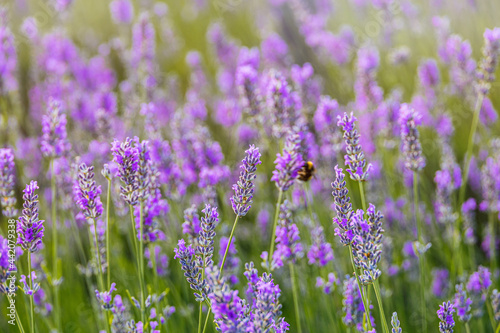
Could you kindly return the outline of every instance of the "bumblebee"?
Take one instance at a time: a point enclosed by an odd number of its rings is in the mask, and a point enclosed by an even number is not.
[[[297,179],[303,182],[306,182],[310,180],[314,175],[316,170],[315,169],[313,162],[309,161],[307,161],[302,167],[299,171],[298,174]]]

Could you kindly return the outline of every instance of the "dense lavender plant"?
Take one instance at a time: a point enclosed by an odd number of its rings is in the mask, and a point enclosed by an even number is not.
[[[343,135],[346,145],[346,154],[344,157],[346,165],[351,178],[356,181],[365,181],[372,167],[372,164],[366,164],[365,157],[360,144],[360,136],[355,126],[356,119],[351,111],[350,117],[345,112],[343,116],[337,116],[338,123],[336,124],[341,127],[343,131]]]
[[[425,167],[425,159],[422,155],[422,150],[419,138],[419,132],[417,128],[421,121],[421,116],[416,111],[406,104],[403,104],[401,108],[399,122],[401,129],[402,151],[404,158],[405,167],[410,170],[415,171],[419,171]]]
[[[262,163],[260,160],[261,155],[258,148],[253,145],[246,151],[246,157],[244,158],[240,167],[241,170],[239,179],[237,183],[233,185],[234,194],[230,199],[233,210],[237,216],[241,217],[246,215],[251,206],[255,186],[254,183],[256,176],[257,165]]]
[[[453,318],[453,314],[455,311],[455,309],[453,305],[449,300],[448,302],[444,302],[439,306],[439,310],[437,312],[438,318],[440,319],[439,328],[440,333],[453,333],[453,327],[455,326],[455,322]]]
[[[8,148],[1,148],[0,151],[0,205],[2,208],[2,213],[5,217],[10,218],[15,217],[18,212],[15,206],[17,201],[15,195],[14,191],[15,181],[15,173],[14,154],[12,149]]]
[[[19,218],[17,228],[17,232],[18,238],[17,243],[23,250],[27,250],[31,253],[37,251],[42,243],[42,239],[44,235],[44,228],[43,224],[44,220],[39,220],[38,212],[39,208],[38,195],[34,192],[39,188],[36,181],[31,181],[23,191],[23,198],[24,202],[23,207],[22,214]]]
[[[46,157],[54,158],[61,156],[70,150],[71,146],[67,139],[66,124],[67,123],[66,116],[63,112],[61,102],[52,98],[49,103],[48,114],[43,116],[42,121],[42,129],[41,148],[42,154]]]

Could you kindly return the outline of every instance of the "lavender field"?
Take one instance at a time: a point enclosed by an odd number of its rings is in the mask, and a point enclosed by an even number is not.
[[[500,1],[496,0],[112,0],[1,0],[0,15],[0,332],[136,332],[230,332],[467,333],[500,332],[500,68]]]

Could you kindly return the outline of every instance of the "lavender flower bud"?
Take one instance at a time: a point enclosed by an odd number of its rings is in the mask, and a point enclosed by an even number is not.
[[[138,201],[138,189],[139,187],[137,174],[139,162],[139,151],[133,144],[133,139],[127,138],[123,143],[116,140],[113,142],[111,150],[113,154],[113,161],[119,165],[119,176],[124,185],[120,187],[121,193],[121,197],[130,205],[135,205]]]
[[[470,315],[472,300],[466,296],[468,295],[464,289],[463,284],[456,284],[456,292],[454,298],[454,306],[456,309],[458,318],[463,322],[468,322],[471,318],[471,313]]]
[[[241,170],[238,182],[232,186],[235,193],[230,199],[233,210],[237,216],[241,217],[246,215],[251,206],[255,186],[254,183],[256,176],[257,165],[262,163],[260,160],[261,155],[258,148],[253,145],[246,151],[246,157],[244,158],[240,167]]]
[[[75,192],[76,196],[75,200],[86,218],[95,220],[102,215],[103,207],[100,199],[101,187],[96,185],[94,174],[94,166],[87,167],[86,163],[82,163],[79,167],[78,179],[75,185]]]
[[[375,206],[370,204],[366,213],[367,219],[364,218],[364,213],[362,210],[358,210],[352,217],[353,230],[354,236],[352,245],[352,250],[354,257],[354,263],[361,271],[359,278],[363,284],[367,284],[372,283],[381,275],[381,271],[376,267],[381,258],[382,248],[382,234],[384,231],[382,228],[382,222],[383,216],[379,211],[375,211]]]
[[[483,57],[480,65],[480,69],[478,73],[479,84],[479,88],[481,92],[485,95],[487,94],[490,88],[491,84],[495,79],[495,74],[496,68],[498,64],[498,59],[500,55],[500,28],[497,27],[492,30],[488,29],[485,30],[484,37],[485,43],[483,49]]]
[[[48,114],[43,116],[42,121],[42,128],[41,149],[43,156],[52,158],[61,156],[65,153],[70,150],[71,146],[67,139],[66,124],[66,115],[63,113],[60,101],[54,99],[50,99]]]
[[[346,185],[345,176],[342,169],[335,165],[336,179],[331,185],[333,189],[332,195],[334,199],[334,203],[336,215],[333,219],[334,226],[336,226],[335,233],[340,239],[341,243],[345,246],[351,244],[354,236],[352,229],[351,219],[353,215],[352,206]]]
[[[181,267],[187,280],[191,288],[196,292],[194,293],[197,302],[203,302],[207,297],[207,286],[206,281],[201,279],[201,271],[196,260],[195,255],[195,251],[190,244],[187,248],[183,239],[178,241],[178,247],[174,249],[175,254],[174,259],[179,259],[180,261]]]
[[[337,116],[338,123],[336,124],[341,127],[344,133],[343,135],[346,145],[346,154],[344,157],[351,179],[358,181],[365,181],[373,165],[370,164],[366,165],[366,161],[360,143],[360,136],[355,126],[356,119],[351,111],[350,117],[345,112],[343,117]]]
[[[210,205],[206,205],[204,210],[202,212],[206,215],[201,218],[201,229],[199,235],[198,242],[197,253],[204,257],[204,261],[202,265],[205,268],[213,264],[212,256],[213,258],[215,232],[215,228],[219,221],[219,215],[217,211],[217,207],[211,207]]]
[[[402,151],[405,161],[405,167],[410,170],[415,171],[421,171],[425,166],[425,159],[422,155],[422,150],[419,138],[419,132],[417,127],[421,122],[421,117],[415,110],[410,108],[406,103],[401,106],[400,112],[399,123],[401,127]]]
[[[303,248],[300,242],[299,230],[296,224],[292,223],[292,216],[290,204],[286,199],[280,207],[278,224],[276,230],[276,250],[273,254],[273,258],[272,259],[276,267],[281,267],[284,265],[284,261],[295,263],[295,261],[303,256]]]
[[[397,312],[393,312],[393,314],[391,320],[392,329],[391,332],[394,333],[402,333],[402,330],[400,326],[400,322],[398,318]]]
[[[38,212],[39,208],[38,196],[34,191],[39,188],[36,181],[31,181],[23,191],[23,198],[24,202],[23,207],[22,214],[19,218],[17,226],[17,232],[18,238],[17,243],[23,250],[27,250],[32,253],[38,250],[39,245],[41,245],[44,232],[43,220],[39,220]]]
[[[300,136],[297,134],[290,134],[287,138],[282,154],[277,154],[277,159],[275,160],[276,168],[273,172],[272,181],[276,182],[276,186],[284,192],[288,190],[293,184],[298,175],[298,173],[303,166],[304,162],[301,155],[299,154],[300,148]]]
[[[438,318],[440,319],[439,328],[440,333],[453,333],[453,327],[455,326],[455,322],[453,318],[453,314],[455,311],[455,309],[453,305],[450,301],[446,302],[443,302],[443,304],[439,306],[439,310],[437,312]]]
[[[10,218],[16,216],[18,212],[15,206],[17,201],[15,195],[14,191],[15,181],[15,173],[14,154],[12,149],[8,148],[2,148],[0,151],[0,205],[3,211],[2,212],[5,217]]]

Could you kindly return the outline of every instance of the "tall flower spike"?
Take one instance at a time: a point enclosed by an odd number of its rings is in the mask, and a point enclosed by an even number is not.
[[[488,93],[492,82],[495,80],[495,74],[496,68],[498,64],[498,59],[500,55],[500,26],[491,30],[486,28],[484,35],[485,43],[483,49],[483,57],[480,65],[480,69],[478,73],[479,84],[479,88],[481,92],[485,95]]]
[[[130,205],[135,205],[138,201],[138,187],[139,189],[137,173],[139,164],[139,150],[135,147],[131,138],[127,138],[124,142],[120,142],[116,140],[113,142],[111,150],[113,154],[113,161],[118,164],[119,170],[119,176],[124,185],[120,187],[122,198]]]
[[[206,215],[201,218],[201,229],[199,235],[198,242],[199,244],[197,250],[198,254],[204,257],[204,261],[202,267],[205,268],[212,265],[213,261],[212,260],[214,249],[215,228],[219,221],[219,215],[217,211],[217,207],[211,207],[210,205],[206,205],[204,210],[202,212]]]
[[[402,333],[402,330],[400,326],[400,322],[398,318],[397,312],[393,312],[392,318],[391,321],[392,328],[391,332],[394,333]]]
[[[40,244],[41,244],[44,233],[44,228],[43,224],[44,220],[39,220],[38,212],[39,208],[38,196],[34,191],[39,188],[36,181],[31,181],[29,185],[26,185],[23,197],[24,202],[23,207],[22,214],[19,218],[17,226],[17,234],[18,236],[17,243],[23,250],[27,250],[32,253],[37,251]]]
[[[399,124],[401,128],[402,151],[405,161],[405,167],[410,170],[415,171],[419,171],[423,169],[426,163],[425,159],[422,155],[422,149],[419,138],[419,132],[417,127],[421,122],[421,116],[413,109],[406,104],[402,104],[400,111]]]
[[[14,154],[11,148],[2,148],[0,151],[0,205],[2,208],[2,213],[5,217],[10,218],[16,216],[18,212],[15,206],[17,201],[15,195],[14,191],[15,181],[15,173]]]
[[[438,318],[440,319],[439,328],[440,333],[453,333],[453,327],[455,326],[455,322],[453,318],[453,314],[455,311],[453,304],[449,301],[447,302],[443,302],[443,304],[439,306],[439,310],[437,312]]]
[[[277,159],[275,160],[276,168],[273,172],[272,181],[276,182],[276,186],[284,192],[288,190],[293,184],[298,175],[298,173],[304,164],[303,157],[299,154],[301,141],[299,135],[295,133],[292,133],[288,135],[282,154],[277,154]]]
[[[382,248],[382,234],[384,231],[382,228],[382,222],[383,216],[380,212],[375,210],[375,206],[370,204],[366,213],[367,219],[364,218],[364,212],[360,209],[354,214],[352,219],[353,223],[353,230],[354,234],[352,251],[354,256],[354,263],[361,271],[359,278],[363,284],[367,284],[372,283],[381,275],[381,271],[376,267],[381,258]]]
[[[178,241],[178,247],[174,249],[175,254],[174,259],[179,259],[180,261],[181,267],[187,280],[191,288],[196,292],[194,293],[197,302],[203,302],[207,297],[207,286],[206,281],[201,279],[201,271],[197,264],[195,257],[195,251],[190,244],[187,248],[183,239]]]
[[[242,162],[240,169],[241,169],[239,179],[237,183],[233,185],[234,194],[230,199],[234,213],[240,217],[245,216],[251,207],[255,187],[254,182],[256,175],[257,165],[261,163],[260,159],[261,155],[258,148],[252,145],[246,151],[246,155]]]
[[[59,157],[71,149],[71,145],[67,139],[66,122],[67,124],[66,115],[63,113],[60,101],[54,99],[50,99],[48,114],[43,116],[42,121],[42,127],[41,150],[43,155],[50,158]]]
[[[285,261],[295,263],[295,261],[303,256],[303,248],[300,242],[299,230],[296,224],[292,223],[292,216],[290,204],[291,203],[287,199],[280,207],[278,225],[276,231],[276,250],[273,255],[272,261],[276,267],[282,267]]]
[[[339,116],[337,118],[338,121],[337,125],[342,127],[343,135],[346,145],[346,154],[344,157],[351,179],[358,181],[365,181],[373,165],[366,163],[365,157],[360,144],[360,136],[356,128],[355,123],[356,119],[351,111],[350,117],[345,112],[343,117]]]
[[[335,233],[340,239],[341,243],[345,246],[351,244],[353,239],[353,234],[351,220],[353,214],[352,207],[346,186],[345,175],[342,168],[335,166],[336,180],[331,185],[333,189],[332,194],[334,201],[336,215],[333,219],[334,226],[336,226]]]
[[[103,207],[100,199],[101,187],[96,185],[94,171],[94,167],[92,166],[88,167],[84,162],[79,167],[78,180],[75,186],[76,201],[86,218],[95,220],[102,215]]]

